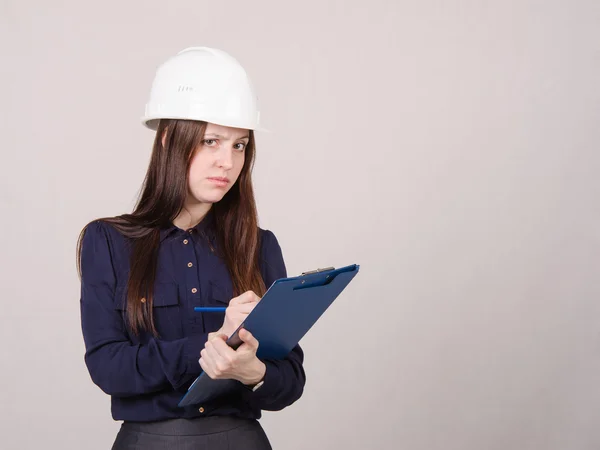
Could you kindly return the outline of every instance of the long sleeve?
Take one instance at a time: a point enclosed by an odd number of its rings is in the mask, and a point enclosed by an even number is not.
[[[128,338],[121,312],[115,308],[115,298],[116,280],[110,247],[111,241],[104,224],[100,222],[94,222],[88,226],[82,242],[81,269],[82,273],[80,305],[82,329],[86,351],[85,362],[93,382],[108,394],[120,397],[126,397],[155,392],[171,387],[177,389],[200,373],[199,356],[207,338],[206,333],[170,341],[152,338],[143,344],[135,344]]]
[[[271,411],[280,410],[290,405],[300,398],[303,392],[306,379],[303,363],[304,356],[301,348],[298,344],[292,350],[287,357],[281,360],[264,359],[266,370],[263,386],[256,391],[248,393],[250,400],[261,409]],[[262,274],[267,288],[277,279],[287,277],[287,272],[281,248],[274,234],[267,229],[263,236],[261,267]]]

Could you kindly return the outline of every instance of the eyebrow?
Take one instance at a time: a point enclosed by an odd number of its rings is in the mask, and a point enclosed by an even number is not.
[[[224,136],[217,134],[213,133],[209,133],[204,135],[206,137],[214,137],[220,139],[228,140],[228,138]],[[243,136],[235,140],[248,139],[249,139],[249,135],[245,135],[247,136]]]

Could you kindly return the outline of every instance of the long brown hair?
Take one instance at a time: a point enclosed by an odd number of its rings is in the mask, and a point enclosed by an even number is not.
[[[132,242],[127,301],[127,321],[133,333],[138,334],[142,329],[157,334],[152,313],[153,289],[156,273],[161,228],[169,227],[183,208],[188,189],[188,177],[190,164],[195,151],[201,145],[206,128],[206,122],[183,120],[166,120],[162,119],[158,126],[149,165],[138,201],[132,213],[99,219],[112,225]],[[214,228],[217,246],[231,277],[235,296],[251,289],[261,297],[266,290],[259,268],[260,247],[256,206],[251,178],[255,157],[255,135],[250,131],[250,139],[245,151],[245,161],[239,178],[222,200],[212,206],[214,217]],[[89,223],[81,232],[77,244],[77,267],[81,278],[81,244]],[[162,133],[166,133],[163,147]]]

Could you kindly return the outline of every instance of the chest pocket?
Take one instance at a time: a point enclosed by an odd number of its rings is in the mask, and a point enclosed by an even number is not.
[[[183,330],[179,292],[177,284],[169,282],[157,282],[154,286],[154,290],[152,312],[159,339],[166,340],[171,340],[178,339],[183,337]],[[127,286],[117,286],[115,302],[115,309],[121,311],[123,319],[125,319]],[[139,338],[132,337],[132,341],[137,342],[139,341],[143,342],[153,335],[149,332],[141,332]]]
[[[223,279],[218,281],[210,280],[209,283],[209,290],[207,298],[207,306],[227,307],[233,296],[233,289],[231,281],[228,279]],[[203,319],[205,327],[208,332],[216,331],[222,326],[225,316],[223,312],[215,313],[212,312],[208,313],[203,313]]]

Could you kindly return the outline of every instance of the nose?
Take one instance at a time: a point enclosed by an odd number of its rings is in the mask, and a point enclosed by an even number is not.
[[[223,145],[218,153],[218,158],[217,163],[219,167],[225,170],[230,170],[233,166],[233,154],[232,149]]]

